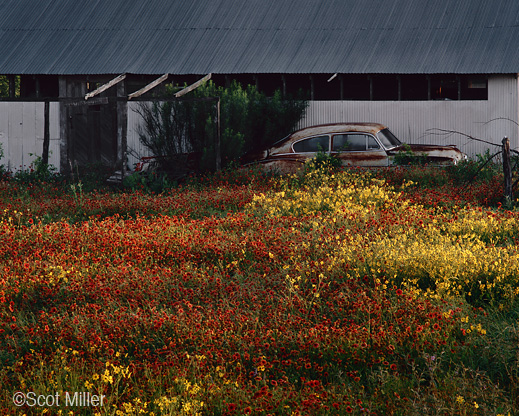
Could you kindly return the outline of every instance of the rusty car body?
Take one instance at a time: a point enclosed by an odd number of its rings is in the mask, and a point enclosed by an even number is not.
[[[265,170],[283,173],[293,173],[298,170],[308,161],[316,157],[319,152],[323,152],[332,156],[339,158],[343,166],[376,167],[384,167],[396,165],[395,154],[418,155],[429,164],[442,166],[455,164],[468,157],[453,145],[439,145],[403,144],[384,124],[364,122],[357,123],[339,123],[318,125],[304,128],[293,133],[264,150],[248,153],[242,159],[242,165],[258,165]]]

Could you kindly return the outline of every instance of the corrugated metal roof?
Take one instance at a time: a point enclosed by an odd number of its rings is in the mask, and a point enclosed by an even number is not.
[[[0,74],[109,74],[132,73],[141,74],[276,73],[519,73],[519,0],[364,0],[150,0],[1,0],[0,5]]]

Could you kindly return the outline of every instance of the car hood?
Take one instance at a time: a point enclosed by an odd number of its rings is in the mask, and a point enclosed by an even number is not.
[[[410,151],[417,154],[426,154],[432,161],[437,160],[438,162],[449,161],[456,163],[467,158],[468,157],[454,145],[445,145],[411,144],[403,144],[387,151],[388,155],[393,156],[400,152]]]

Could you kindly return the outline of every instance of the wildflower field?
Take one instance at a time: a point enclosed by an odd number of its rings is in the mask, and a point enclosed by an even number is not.
[[[23,185],[10,180],[0,182],[0,414],[11,415],[515,415],[519,410],[519,210],[499,206],[500,179],[458,184],[444,172],[419,168],[375,172],[310,170],[295,177],[266,177],[247,171],[226,173],[193,181],[158,195],[141,192],[84,191],[79,183],[67,188],[53,184]]]

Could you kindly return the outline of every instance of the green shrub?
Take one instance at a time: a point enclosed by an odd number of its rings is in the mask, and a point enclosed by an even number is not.
[[[180,153],[199,153],[198,169],[203,171],[214,170],[216,166],[218,136],[222,169],[236,161],[245,153],[267,146],[285,136],[296,128],[307,107],[307,101],[283,96],[278,90],[272,97],[267,97],[254,86],[244,87],[235,81],[227,88],[219,87],[210,81],[192,92],[192,100],[179,100],[173,98],[174,88],[168,88],[169,100],[141,105],[138,110],[143,119],[139,132],[140,141],[156,156],[161,156],[164,172],[172,164],[167,161]],[[220,135],[217,128],[217,98],[220,102]]]
[[[58,182],[62,180],[62,177],[54,166],[44,162],[41,156],[37,156],[33,163],[29,167],[28,169],[24,170],[17,171],[14,175],[14,179],[19,182],[28,184],[33,183]]]
[[[82,165],[76,165],[71,168],[71,177],[68,179],[73,183],[83,183],[83,192],[89,192],[97,190],[107,189],[111,187],[107,181],[113,173],[113,168],[104,164],[99,162],[100,163],[90,163]]]
[[[336,171],[342,167],[342,163],[340,159],[333,155],[329,153],[323,151],[319,151],[313,159],[308,163],[307,163],[305,167],[306,171],[315,170]]]
[[[475,159],[462,160],[457,165],[449,166],[448,171],[453,179],[458,182],[470,182],[474,181],[485,182],[490,182],[497,175],[502,175],[502,164],[497,161],[495,155],[491,155],[488,148],[484,154],[477,154]]]
[[[9,77],[6,75],[0,75],[0,97],[9,97]],[[15,96],[18,97],[20,96],[20,76],[15,76],[14,80],[15,82]]]
[[[0,164],[0,177],[4,177],[6,176],[8,172],[6,167],[2,164]],[[0,160],[2,160],[4,156],[4,153],[2,144],[0,142]]]
[[[428,162],[428,158],[427,154],[423,153],[417,153],[413,152],[408,144],[403,144],[404,151],[399,151],[401,152],[396,153],[393,160],[395,164],[400,166],[413,165],[426,165]]]
[[[171,181],[167,174],[163,172],[149,171],[144,172],[136,172],[124,178],[123,183],[124,188],[134,191],[143,191],[147,193],[155,193],[157,194],[172,188],[175,184],[175,182]]]

